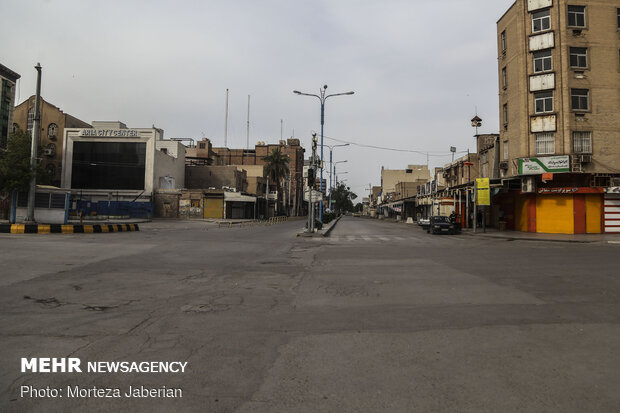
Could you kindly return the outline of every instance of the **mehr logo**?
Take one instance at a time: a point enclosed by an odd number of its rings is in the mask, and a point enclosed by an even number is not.
[[[39,373],[48,373],[69,372],[69,373],[76,372],[82,373],[80,366],[81,360],[78,358],[33,358],[29,359],[25,358],[21,358],[21,372],[24,373],[28,372]]]

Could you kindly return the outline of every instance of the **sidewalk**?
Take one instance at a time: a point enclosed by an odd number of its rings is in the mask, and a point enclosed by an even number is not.
[[[487,228],[485,233],[479,228],[475,234],[472,229],[463,229],[462,234],[479,237],[513,240],[542,241],[567,242],[580,243],[595,243],[599,242],[616,243],[620,243],[620,234],[551,234],[533,233],[508,230],[504,231],[500,231],[494,228]]]

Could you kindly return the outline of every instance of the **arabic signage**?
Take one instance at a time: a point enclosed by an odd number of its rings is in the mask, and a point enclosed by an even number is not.
[[[546,173],[570,172],[570,166],[569,155],[565,156],[557,156],[533,158],[519,158],[519,175],[538,175]]]
[[[140,136],[138,130],[128,129],[82,129],[79,133],[79,137],[121,137],[136,138]]]
[[[603,188],[579,187],[563,187],[559,188],[538,188],[537,193],[540,194],[594,194],[603,193]]]
[[[476,178],[477,204],[480,206],[490,206],[490,187],[489,178]]]

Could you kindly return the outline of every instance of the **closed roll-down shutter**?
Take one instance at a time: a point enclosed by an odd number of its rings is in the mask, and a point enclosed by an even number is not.
[[[606,233],[620,233],[620,193],[609,193],[605,194],[604,207],[604,227]]]

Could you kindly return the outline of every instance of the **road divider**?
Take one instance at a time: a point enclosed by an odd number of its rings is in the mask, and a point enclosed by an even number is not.
[[[139,231],[138,224],[105,224],[83,225],[75,225],[71,224],[67,225],[59,224],[0,224],[0,233],[21,234],[51,234],[55,233],[62,234],[96,233],[124,232]]]

